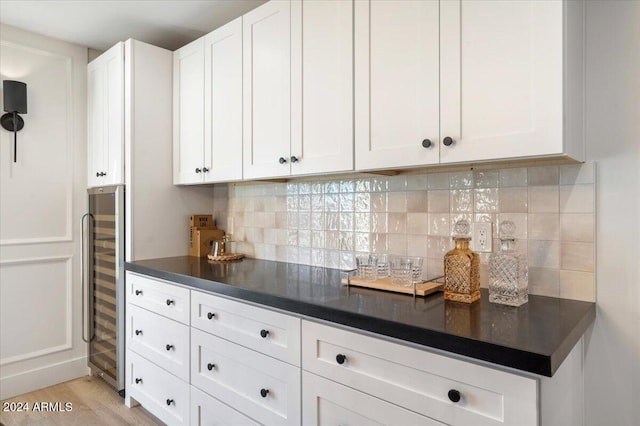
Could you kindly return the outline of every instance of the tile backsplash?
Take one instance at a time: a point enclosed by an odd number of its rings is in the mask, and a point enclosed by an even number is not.
[[[424,279],[439,276],[443,274],[443,255],[454,246],[450,236],[455,221],[463,218],[473,222],[493,222],[494,251],[500,246],[497,238],[499,221],[512,220],[516,225],[517,248],[528,255],[530,293],[591,301],[595,299],[595,166],[593,162],[575,165],[546,166],[481,170],[444,173],[404,174],[393,176],[380,176],[301,179],[284,183],[262,183],[223,184],[214,186],[214,213],[219,227],[232,234],[236,245],[233,250],[256,258],[338,268],[353,268],[355,253],[370,252],[420,256],[425,258]],[[481,253],[481,285],[487,287],[489,253]]]

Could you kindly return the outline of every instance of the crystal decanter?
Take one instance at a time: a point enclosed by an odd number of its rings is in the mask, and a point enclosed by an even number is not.
[[[444,275],[445,279],[444,290],[444,299],[461,302],[470,303],[480,299],[480,287],[479,268],[480,262],[479,255],[469,248],[470,236],[470,226],[468,221],[464,220],[460,220],[456,224],[454,228],[453,238],[455,242],[455,248],[444,255]]]
[[[503,304],[513,306],[520,306],[528,301],[528,268],[526,255],[515,251],[515,240],[514,235],[516,227],[512,221],[503,221],[500,225],[500,233],[499,237],[501,242],[499,251],[491,255],[489,261],[489,301],[495,303]]]

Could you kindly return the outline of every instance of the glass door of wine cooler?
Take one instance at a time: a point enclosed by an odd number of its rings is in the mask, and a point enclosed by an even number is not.
[[[119,391],[124,388],[124,253],[124,221],[123,217],[124,189],[121,185],[112,187],[89,189],[89,212],[84,220],[86,240],[86,270],[85,277],[87,284],[83,289],[85,297],[83,339],[88,342],[88,361],[93,374],[99,375]]]

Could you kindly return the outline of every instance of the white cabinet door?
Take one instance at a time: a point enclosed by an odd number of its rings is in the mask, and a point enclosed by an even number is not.
[[[440,3],[441,23],[441,136],[452,138],[453,144],[440,147],[441,162],[446,163],[559,154],[563,154],[563,1],[477,1],[444,1]]]
[[[303,371],[303,396],[302,400],[303,408],[303,425],[308,426],[350,425],[367,426],[394,425],[412,425],[435,426],[444,424],[402,408],[395,405],[305,371]]]
[[[204,182],[211,182],[242,180],[242,18],[240,17],[208,34],[204,39],[204,115],[205,119],[204,136]]]
[[[174,184],[202,183],[204,179],[204,174],[202,170],[204,166],[203,156],[204,148],[204,38],[200,38],[174,52],[174,143]]]
[[[291,23],[292,97],[291,175],[349,171],[353,169],[353,2],[349,0],[341,1],[304,1],[296,0],[291,3]]]
[[[355,161],[357,170],[414,166],[437,163],[439,159],[439,3],[435,1],[374,0],[376,1],[355,1]]]
[[[290,125],[290,1],[273,0],[251,11],[243,16],[243,169],[245,179],[284,176],[290,175],[289,163],[291,134]]]
[[[88,64],[88,187],[120,184],[124,183],[123,178],[124,112],[124,44],[120,42]]]

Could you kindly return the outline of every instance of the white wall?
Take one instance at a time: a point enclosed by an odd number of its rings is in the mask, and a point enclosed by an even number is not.
[[[28,114],[24,115],[25,127],[18,135],[17,163],[13,163],[13,135],[0,129],[0,336],[0,399],[71,379],[86,374],[86,348],[81,339],[81,305],[79,273],[79,220],[86,207],[86,75],[87,49],[31,33],[10,26],[0,25],[0,78],[27,82]]]
[[[586,67],[587,87],[587,156],[598,164],[597,192],[597,318],[591,333],[587,337],[585,360],[585,417],[587,425],[640,425],[640,237],[639,233],[640,205],[640,1],[587,1]]]

